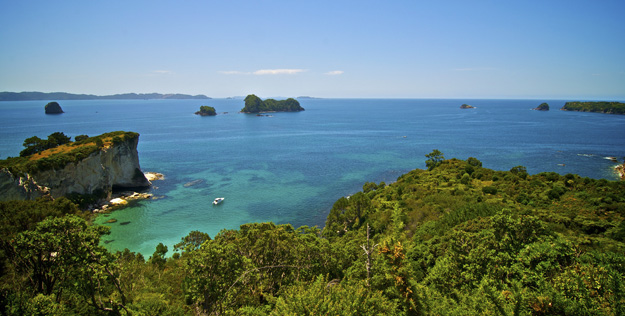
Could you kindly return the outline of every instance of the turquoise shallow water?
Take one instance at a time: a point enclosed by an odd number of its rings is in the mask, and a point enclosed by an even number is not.
[[[297,113],[274,113],[271,118],[236,113],[244,106],[241,99],[215,99],[211,100],[125,100],[65,101],[60,103],[66,114],[51,116],[43,114],[44,101],[0,102],[0,157],[17,156],[24,138],[36,135],[42,138],[55,131],[61,131],[72,137],[81,134],[94,135],[115,130],[135,131],[141,134],[138,148],[142,170],[165,173],[165,180],[155,181],[151,192],[162,199],[134,202],[130,207],[97,218],[98,224],[115,217],[106,246],[113,250],[128,249],[150,255],[159,241],[171,247],[192,230],[204,231],[213,236],[222,229],[236,228],[245,222],[262,221],[322,226],[334,200],[360,190],[365,181],[391,182],[406,171],[424,167],[425,155],[435,149],[441,150],[447,158],[478,157],[488,169],[507,170],[518,165],[526,166],[530,173],[553,171],[563,174],[574,173],[595,178],[616,179],[613,163],[603,157],[612,156],[622,158],[625,154],[625,116],[557,111],[565,101],[548,101],[553,111],[545,112],[531,111],[544,100],[497,100],[307,99],[299,101],[306,111]],[[201,105],[212,105],[221,114],[215,117],[200,117],[193,114]],[[215,197],[226,197],[225,202],[217,207],[210,204]],[[459,110],[462,103],[472,104],[477,109]]]

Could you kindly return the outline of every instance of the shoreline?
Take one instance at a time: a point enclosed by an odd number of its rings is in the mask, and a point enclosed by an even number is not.
[[[621,164],[614,167],[615,170],[619,175],[621,181],[625,181],[625,163],[623,164]]]
[[[94,214],[107,213],[112,211],[121,209],[129,204],[129,201],[151,199],[157,199],[162,197],[156,197],[151,193],[131,191],[122,191],[111,195],[110,199],[105,199],[96,204],[89,205],[86,209]],[[145,172],[144,175],[151,185],[152,181],[163,180],[166,178],[163,174],[155,172]]]

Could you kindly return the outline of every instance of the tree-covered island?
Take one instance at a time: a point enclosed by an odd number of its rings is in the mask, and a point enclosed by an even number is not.
[[[67,199],[0,202],[0,314],[5,315],[624,315],[625,308],[625,181],[596,180],[571,174],[561,175],[551,171],[530,175],[524,166],[512,167],[508,172],[485,168],[477,158],[445,160],[442,152],[436,150],[426,156],[426,170],[416,169],[401,176],[392,184],[366,182],[361,192],[337,200],[330,211],[323,229],[304,226],[297,229],[288,224],[252,223],[219,232],[216,237],[194,230],[171,249],[160,243],[152,255],[130,252],[110,252],[103,245],[107,240],[108,227],[89,224],[88,216]]]
[[[567,111],[594,112],[600,113],[613,114],[625,114],[625,103],[617,102],[566,102],[564,106],[560,110]]]
[[[200,106],[200,110],[194,113],[197,115],[204,116],[213,116],[217,115],[215,108],[210,106]]]
[[[476,107],[466,104],[462,104],[460,107],[460,109],[473,109]]]
[[[299,102],[293,98],[289,98],[285,100],[266,99],[264,101],[255,95],[251,94],[245,98],[245,106],[240,112],[247,113],[277,112],[293,112],[304,111],[304,108],[300,106]]]
[[[542,111],[549,111],[549,107],[548,103],[541,103],[538,107],[533,109],[533,110]]]

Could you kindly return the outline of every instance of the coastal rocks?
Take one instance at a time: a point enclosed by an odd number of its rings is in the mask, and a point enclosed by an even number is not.
[[[57,102],[49,102],[49,103],[45,105],[45,114],[58,114],[65,113]]]
[[[460,109],[473,109],[476,108],[472,106],[467,104],[462,104],[460,107]]]
[[[133,192],[129,191],[115,194],[115,197],[107,201],[105,199],[103,204],[97,205],[92,205],[88,207],[88,210],[97,213],[108,212],[128,205],[129,201],[138,200],[149,199],[153,199],[153,194],[147,193]]]
[[[153,182],[151,181],[162,180],[164,179],[164,175],[160,173],[154,172],[145,172],[144,175],[148,181]]]
[[[127,203],[129,202],[121,198],[114,198],[109,201],[110,203],[110,205],[117,206],[121,206],[129,204]]]
[[[615,167],[616,172],[619,174],[621,180],[625,180],[625,164],[622,164]]]
[[[183,185],[185,187],[190,187],[195,185],[200,184],[205,181],[202,179],[199,179],[195,180],[188,182]]]
[[[549,111],[549,105],[547,103],[543,103],[538,106],[538,107],[533,109],[533,110],[542,111]]]

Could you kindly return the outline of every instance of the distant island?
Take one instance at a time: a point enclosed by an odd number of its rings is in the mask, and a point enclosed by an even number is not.
[[[594,112],[598,113],[615,114],[625,114],[625,103],[617,102],[566,102],[564,106],[560,110],[567,111]]]
[[[322,98],[307,96],[298,96],[297,99],[320,99]]]
[[[298,101],[292,98],[285,100],[266,99],[264,101],[255,95],[251,94],[245,98],[245,106],[240,112],[247,113],[277,112],[293,112],[304,111],[304,108],[301,107]]]
[[[60,106],[59,103],[55,102],[49,102],[49,103],[45,105],[44,110],[45,110],[45,114],[60,114],[64,113],[64,112]]]
[[[543,103],[538,106],[538,107],[533,109],[533,110],[542,111],[549,111],[549,109],[550,109],[548,104],[547,103]]]
[[[152,93],[144,94],[130,93],[110,95],[100,96],[88,94],[74,94],[62,92],[54,92],[50,93],[38,92],[0,92],[0,101],[20,101],[43,100],[108,100],[139,99],[211,99],[204,95],[194,95],[196,96],[181,94],[166,94]]]
[[[472,106],[467,104],[463,104],[459,107],[462,109],[473,109],[476,108]]]
[[[204,116],[213,116],[217,115],[215,108],[210,106],[200,106],[200,110],[194,113],[197,115]]]

